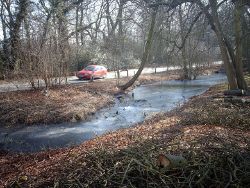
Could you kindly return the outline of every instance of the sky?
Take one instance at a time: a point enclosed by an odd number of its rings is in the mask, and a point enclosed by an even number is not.
[[[0,40],[4,40],[3,39],[2,26],[0,23]]]

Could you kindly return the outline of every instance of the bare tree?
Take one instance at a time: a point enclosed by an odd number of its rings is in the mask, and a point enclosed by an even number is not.
[[[3,18],[3,15],[1,16],[3,25],[4,27],[7,26],[9,30],[10,42],[10,53],[7,55],[9,56],[8,60],[9,68],[13,71],[15,67],[18,62],[18,55],[20,47],[20,31],[21,25],[24,19],[25,19],[27,8],[29,4],[29,0],[21,0],[17,2],[16,6],[17,6],[15,11],[13,14],[12,7],[12,1],[2,0],[1,1],[2,7],[2,11],[0,12],[5,12],[9,15],[7,19]],[[6,32],[6,28],[4,28],[4,32]]]
[[[226,0],[223,1],[218,4],[217,0],[209,0],[209,4],[205,5],[201,0],[178,0],[174,1],[167,1],[169,2],[162,1],[154,3],[151,5],[152,7],[161,5],[166,6],[170,9],[174,8],[184,3],[193,3],[197,4],[200,8],[203,14],[205,14],[212,29],[215,33],[217,37],[221,52],[223,61],[225,66],[227,76],[229,84],[231,89],[247,89],[247,87],[243,74],[242,63],[236,63],[236,59],[233,47],[224,33],[219,19],[218,10],[219,6],[225,2]],[[239,2],[241,2],[241,6],[246,5],[248,4],[246,0],[243,0]],[[209,12],[209,9],[211,9],[211,12]]]

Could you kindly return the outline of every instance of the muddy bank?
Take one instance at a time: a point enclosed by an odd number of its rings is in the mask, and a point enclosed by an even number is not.
[[[146,121],[135,127],[124,129],[89,140],[78,146],[65,149],[61,149],[25,155],[24,154],[14,155],[2,154],[0,157],[0,163],[1,169],[0,174],[1,178],[0,185],[5,186],[8,184],[13,186],[18,185],[26,187],[63,187],[77,186],[102,187],[106,186],[111,187],[124,186],[133,187],[154,185],[157,187],[176,186],[176,182],[180,183],[184,186],[205,186],[209,185],[217,187],[233,186],[248,187],[250,170],[249,166],[250,162],[249,156],[250,152],[249,144],[250,138],[250,105],[234,104],[220,99],[222,92],[226,87],[226,85],[213,87],[200,96],[194,97],[181,107],[166,113],[160,114]],[[160,153],[168,153],[182,155],[188,160],[188,166],[184,169],[180,169],[160,171],[155,162],[156,157]]]
[[[63,86],[59,88],[54,88],[49,90],[47,94],[42,90],[22,91],[3,93],[0,94],[0,125],[3,126],[26,125],[39,124],[58,123],[68,121],[77,121],[86,119],[90,114],[95,113],[99,109],[107,105],[112,103],[113,99],[110,93],[115,92],[113,88],[107,88],[108,92],[104,91],[100,91],[92,89],[92,85],[90,89],[87,85],[82,86]],[[98,83],[96,83],[97,88]]]

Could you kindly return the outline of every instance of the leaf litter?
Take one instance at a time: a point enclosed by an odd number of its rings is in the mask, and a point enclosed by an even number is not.
[[[7,187],[123,187],[242,187],[250,187],[250,123],[249,119],[250,115],[250,104],[233,104],[223,100],[218,103],[216,97],[221,96],[221,90],[224,86],[217,86],[210,89],[202,95],[194,97],[182,106],[167,113],[161,113],[133,127],[106,134],[85,142],[78,146],[62,149],[45,151],[33,154],[11,154],[2,153],[0,156],[0,186]],[[168,154],[184,156],[187,160],[187,165],[182,168],[159,168],[156,163],[156,159],[159,154]]]

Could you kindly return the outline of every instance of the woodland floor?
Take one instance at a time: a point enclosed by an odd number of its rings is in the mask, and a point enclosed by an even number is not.
[[[215,187],[250,187],[250,104],[233,102],[224,98],[222,91],[226,89],[226,85],[219,85],[211,88],[203,94],[192,98],[182,106],[167,113],[162,113],[131,128],[124,129],[98,137],[94,139],[87,141],[80,145],[69,148],[40,152],[33,154],[8,154],[4,153],[0,154],[0,187],[110,187]],[[160,153],[167,154],[181,155],[187,159],[187,166],[168,169],[160,169],[156,164],[156,158]]]

